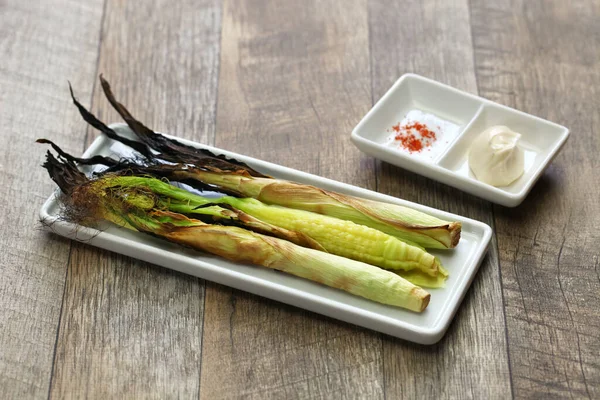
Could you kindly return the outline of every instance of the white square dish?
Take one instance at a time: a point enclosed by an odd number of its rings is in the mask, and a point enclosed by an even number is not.
[[[474,277],[488,247],[492,233],[491,228],[484,223],[317,176],[193,142],[175,138],[183,143],[237,159],[264,173],[283,179],[309,184],[326,189],[364,198],[407,206],[446,220],[462,222],[462,235],[458,246],[454,250],[430,251],[438,257],[450,274],[444,289],[428,289],[431,294],[430,304],[424,312],[418,313],[377,303],[303,279],[265,268],[235,263],[189,249],[146,235],[108,224],[100,230],[83,227],[60,219],[60,204],[57,197],[58,191],[47,200],[40,211],[40,217],[47,229],[60,235],[155,264],[299,307],[404,339],[424,344],[432,344],[440,340],[446,331]],[[101,135],[93,143],[84,154],[84,158],[98,154],[117,158],[131,156],[130,149]],[[134,137],[128,127],[121,123],[110,126],[121,134]]]
[[[392,164],[452,186],[495,203],[510,207],[518,206],[524,199],[568,138],[569,130],[562,126],[467,93],[415,74],[404,74],[375,105],[352,131],[351,140],[363,152]],[[493,125],[505,125],[522,135],[519,145],[525,153],[525,170],[522,176],[508,186],[496,187],[477,180],[468,166],[468,153],[471,142],[480,133]],[[449,137],[443,148],[427,157],[422,154],[414,154],[386,145],[392,127],[414,110],[434,115],[457,126],[455,137]]]

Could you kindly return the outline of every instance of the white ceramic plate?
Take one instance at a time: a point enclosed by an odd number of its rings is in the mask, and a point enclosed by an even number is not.
[[[352,141],[361,151],[395,165],[455,187],[472,194],[505,206],[514,207],[520,204],[568,138],[569,132],[565,127],[458,90],[435,81],[413,74],[404,74],[376,104],[353,130],[351,137]],[[508,187],[495,187],[477,180],[470,170],[467,160],[470,144],[477,135],[487,128],[494,125],[504,125],[522,134],[520,144],[525,153],[525,173]],[[445,146],[445,150],[429,160],[385,145],[391,127],[403,119],[409,111],[416,109],[432,114],[459,126],[458,135]]]
[[[476,272],[489,244],[492,232],[490,227],[483,223],[353,186],[211,147],[184,140],[177,139],[186,144],[203,148],[243,161],[261,172],[283,179],[314,185],[322,188],[369,199],[393,203],[415,208],[445,220],[460,221],[462,225],[462,237],[456,249],[431,252],[439,257],[450,273],[446,288],[430,290],[432,298],[427,309],[422,314],[373,302],[353,295],[280,272],[257,266],[238,264],[178,246],[162,240],[114,226],[106,226],[100,231],[65,222],[59,218],[60,206],[57,200],[58,191],[48,199],[41,209],[40,216],[50,230],[61,235],[122,254],[289,304],[408,340],[424,344],[432,344],[438,341],[445,333]],[[101,135],[84,154],[84,158],[99,154],[118,157],[131,155],[131,150]],[[120,123],[110,126],[120,133],[132,136],[130,129]]]

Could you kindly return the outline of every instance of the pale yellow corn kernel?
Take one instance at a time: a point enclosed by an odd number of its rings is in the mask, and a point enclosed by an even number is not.
[[[437,274],[437,266],[434,257],[416,247],[407,244],[387,234],[371,228],[348,221],[300,210],[290,209],[278,206],[269,206],[253,199],[231,199],[231,205],[267,223],[281,227],[285,229],[304,233],[320,244],[328,252],[388,269],[396,269],[411,270],[416,268],[433,275]]]

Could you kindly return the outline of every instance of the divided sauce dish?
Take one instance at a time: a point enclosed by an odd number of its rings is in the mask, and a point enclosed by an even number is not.
[[[509,207],[515,207],[523,201],[543,172],[567,140],[570,132],[565,127],[464,92],[432,80],[413,74],[404,74],[375,105],[352,131],[351,140],[363,152],[379,159],[457,188],[490,201]],[[524,154],[524,173],[508,186],[496,187],[478,180],[470,169],[468,161],[469,150],[475,138],[488,128],[502,124],[521,134],[519,145]],[[435,116],[457,130],[439,138],[437,147],[417,153],[406,151],[390,142],[390,136],[408,114],[415,111]]]

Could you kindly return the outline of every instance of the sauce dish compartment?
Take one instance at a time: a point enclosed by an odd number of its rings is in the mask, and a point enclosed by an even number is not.
[[[564,143],[566,128],[550,122],[513,109],[492,103],[484,103],[481,110],[450,148],[441,158],[438,164],[458,175],[472,181],[477,185],[481,185],[495,191],[503,191],[523,199],[540,176],[546,166]],[[476,137],[488,128],[497,125],[503,125],[522,135],[518,145],[524,152],[524,174],[510,185],[502,187],[494,187],[478,180],[469,168],[468,159],[470,147]]]
[[[355,145],[365,152],[389,162],[410,169],[413,162],[431,164],[443,155],[477,113],[480,107],[480,102],[475,98],[471,97],[460,91],[414,74],[405,74],[393,86],[376,104],[353,131],[352,138]],[[400,147],[387,146],[388,140],[394,133],[392,128],[403,120],[409,112],[416,110],[429,114],[456,126],[455,136],[444,139],[444,143],[439,145],[436,152],[428,159],[423,159],[407,152]]]

